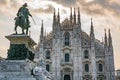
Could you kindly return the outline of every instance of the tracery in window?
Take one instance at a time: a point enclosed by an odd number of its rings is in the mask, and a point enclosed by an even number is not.
[[[85,64],[85,72],[89,72],[89,65],[87,64]]]
[[[64,36],[64,43],[67,47],[70,43],[70,35],[67,31]]]
[[[48,49],[46,52],[46,59],[50,59],[50,51]]]
[[[87,59],[89,58],[89,54],[88,50],[85,50],[84,53],[84,58]]]
[[[69,62],[69,54],[67,52],[65,55],[65,62]]]

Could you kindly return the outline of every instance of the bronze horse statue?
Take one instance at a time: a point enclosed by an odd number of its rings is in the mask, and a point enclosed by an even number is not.
[[[17,35],[17,28],[18,26],[21,27],[22,31],[22,34],[28,34],[28,30],[29,26],[28,25],[25,17],[23,17],[25,16],[21,14],[23,13],[19,13],[19,14],[15,19],[15,28],[14,29]],[[26,33],[24,32],[26,29]]]

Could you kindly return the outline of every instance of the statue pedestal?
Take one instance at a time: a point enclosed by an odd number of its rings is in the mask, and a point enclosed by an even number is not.
[[[36,44],[30,37],[30,36],[23,34],[13,34],[11,35],[5,36],[10,42],[10,49],[9,47],[8,51],[7,55],[8,53],[7,59],[10,60],[23,60],[28,59],[33,60],[34,58],[34,54],[35,56],[34,51],[34,45],[36,45]]]
[[[37,79],[33,77],[35,76],[32,75],[32,69],[34,68],[35,64],[33,61],[27,60],[1,60],[0,63],[0,80],[35,80]]]
[[[13,34],[11,35],[5,36],[10,42],[10,48],[8,49],[8,53],[7,60],[0,60],[0,80],[36,80],[32,74],[32,71],[35,66],[36,63],[33,61],[34,57],[34,45],[36,45],[36,44],[28,35],[20,34],[22,35],[17,34]]]

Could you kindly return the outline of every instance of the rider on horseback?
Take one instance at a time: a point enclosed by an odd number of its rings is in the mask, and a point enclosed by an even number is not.
[[[32,15],[30,13],[27,7],[27,3],[24,4],[21,8],[20,7],[17,14],[17,16],[20,16],[20,14],[23,15],[25,17],[25,21],[27,25],[27,27],[30,27],[30,21],[29,21],[29,16],[31,16],[32,17]],[[28,16],[28,15],[30,15]]]

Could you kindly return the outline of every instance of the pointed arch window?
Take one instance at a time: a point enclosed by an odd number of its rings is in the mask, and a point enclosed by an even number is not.
[[[87,64],[85,64],[85,72],[89,72],[89,65]]]
[[[67,52],[65,55],[65,62],[69,62],[69,54]]]
[[[50,65],[48,63],[46,66],[46,69],[49,73],[50,69]]]
[[[103,71],[103,65],[101,63],[98,65],[99,69],[98,67],[100,73],[101,72]]]
[[[50,59],[50,51],[48,49],[46,52],[46,59]]]
[[[67,31],[64,36],[64,44],[67,46],[69,46],[70,42],[70,35]]]
[[[87,59],[89,58],[89,54],[88,50],[85,50],[84,53],[84,58]]]

